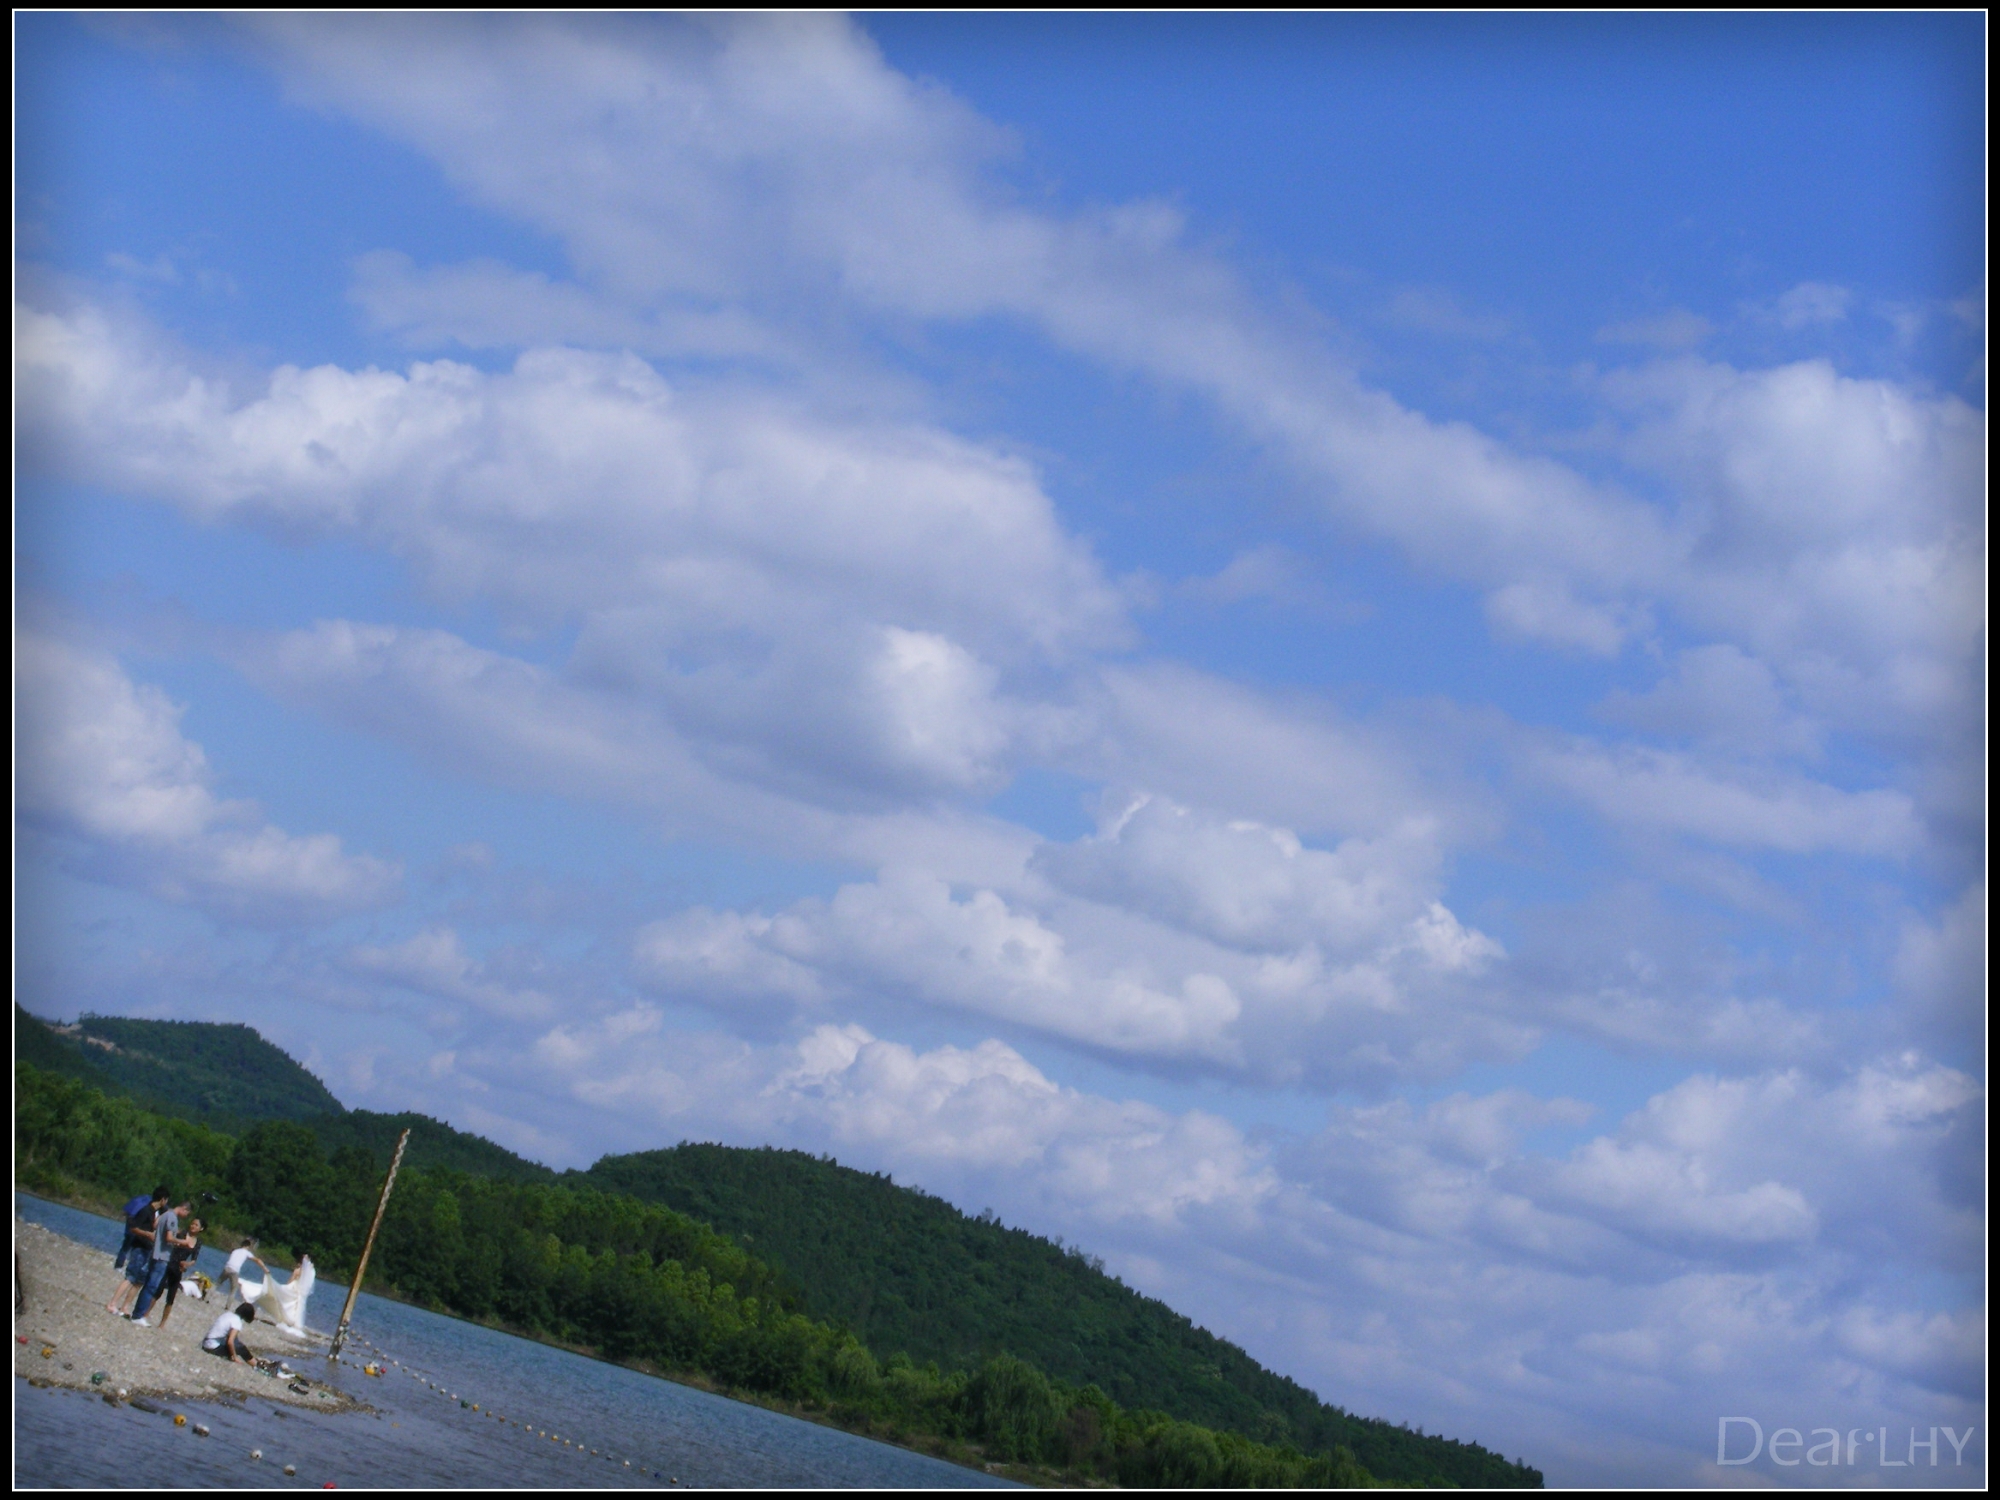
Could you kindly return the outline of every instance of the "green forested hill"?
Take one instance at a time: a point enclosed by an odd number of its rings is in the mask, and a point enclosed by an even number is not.
[[[86,1056],[82,1041],[57,1032],[46,1023],[24,1010],[16,1001],[14,1014],[15,1030],[15,1056],[18,1061],[25,1061],[46,1072],[73,1079],[111,1093],[120,1092],[112,1080]]]
[[[55,1028],[15,1005],[16,1057],[126,1096],[165,1112],[216,1123],[270,1119],[306,1120],[344,1109],[321,1081],[247,1025],[84,1016],[74,1027]]]
[[[318,1078],[247,1025],[85,1016],[74,1026],[57,1028],[15,1004],[15,1057],[43,1069],[164,1112],[233,1132],[272,1118],[308,1124],[328,1152],[350,1147],[366,1150],[384,1170],[401,1129],[413,1131],[405,1160],[413,1167],[450,1169],[518,1182],[552,1179],[553,1172],[486,1139],[416,1113],[385,1114],[345,1108]]]
[[[464,1132],[424,1115],[406,1112],[391,1115],[362,1110],[349,1110],[336,1115],[324,1115],[306,1122],[328,1152],[357,1147],[369,1153],[380,1170],[386,1170],[400,1132],[407,1127],[412,1131],[404,1162],[413,1168],[449,1170],[511,1182],[552,1181],[556,1175],[550,1168],[525,1159],[480,1136]]]
[[[605,1158],[574,1180],[673,1207],[738,1239],[799,1287],[811,1315],[844,1322],[881,1356],[900,1352],[950,1368],[971,1369],[996,1352],[1013,1354],[1068,1382],[1096,1384],[1122,1406],[1163,1411],[1176,1418],[1314,1452],[1344,1444],[1376,1476],[1397,1484],[1538,1485],[1540,1476],[1482,1448],[1347,1414],[1160,1303],[1131,1290],[1079,1253],[989,1219],[970,1217],[939,1199],[801,1152],[688,1144],[673,1149]]]

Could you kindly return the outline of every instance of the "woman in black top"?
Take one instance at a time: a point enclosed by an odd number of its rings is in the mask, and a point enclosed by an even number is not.
[[[159,1317],[156,1327],[165,1327],[181,1286],[183,1270],[199,1253],[199,1237],[205,1227],[199,1218],[189,1220],[185,1236],[170,1237],[170,1248]]]

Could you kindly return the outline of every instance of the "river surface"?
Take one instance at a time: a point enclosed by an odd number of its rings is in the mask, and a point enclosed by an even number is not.
[[[110,1406],[94,1394],[15,1383],[14,1482],[31,1487],[478,1487],[999,1487],[1005,1483],[989,1475],[364,1293],[357,1303],[347,1354],[384,1363],[390,1373],[376,1378],[313,1354],[287,1358],[292,1367],[350,1392],[376,1409],[374,1413],[320,1413],[263,1402],[184,1401],[172,1406],[212,1429],[207,1439],[133,1406]],[[108,1278],[121,1227],[117,1222],[17,1193],[17,1216],[103,1250]],[[346,1290],[329,1281],[315,1289],[306,1324],[330,1334]],[[568,1440],[574,1447],[492,1420],[495,1412]],[[197,1264],[214,1277],[225,1257],[205,1248]]]

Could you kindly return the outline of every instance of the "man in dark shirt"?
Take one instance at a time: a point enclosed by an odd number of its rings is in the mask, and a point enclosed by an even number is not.
[[[157,1217],[172,1199],[169,1187],[157,1187],[149,1202],[127,1220],[126,1264],[122,1278],[105,1310],[117,1316],[123,1316],[150,1279]]]
[[[119,1246],[114,1259],[114,1269],[122,1272],[129,1253],[133,1248],[132,1226],[135,1218],[151,1200],[150,1194],[136,1196],[127,1202],[122,1211],[122,1226],[119,1238]]]

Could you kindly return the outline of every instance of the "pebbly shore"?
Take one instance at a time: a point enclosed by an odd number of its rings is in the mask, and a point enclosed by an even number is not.
[[[64,1386],[103,1394],[108,1400],[240,1400],[249,1396],[324,1411],[358,1409],[359,1402],[311,1377],[312,1365],[324,1352],[322,1339],[290,1337],[269,1323],[254,1323],[247,1338],[256,1353],[287,1362],[301,1377],[290,1380],[204,1354],[199,1345],[220,1305],[182,1295],[165,1327],[144,1328],[105,1310],[118,1279],[110,1247],[83,1244],[16,1218],[14,1240],[24,1308],[17,1306],[14,1321],[15,1374],[37,1385]]]

